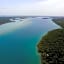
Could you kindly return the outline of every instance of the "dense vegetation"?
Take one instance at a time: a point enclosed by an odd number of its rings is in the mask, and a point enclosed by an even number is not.
[[[63,28],[64,28],[64,18],[55,18],[53,19],[52,19],[55,23],[59,25]]]
[[[8,20],[12,17],[0,17],[0,25],[6,23],[12,22],[13,21]]]
[[[64,64],[64,29],[54,29],[56,30],[49,31],[41,40],[38,45],[38,52],[41,53],[41,58],[42,64]]]
[[[14,19],[15,21],[15,18],[19,18],[23,19],[28,17],[25,16],[14,16],[10,17],[0,17],[0,25],[3,24],[11,22],[14,22],[9,20],[11,19]]]

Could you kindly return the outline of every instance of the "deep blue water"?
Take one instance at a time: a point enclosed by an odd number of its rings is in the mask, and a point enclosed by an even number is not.
[[[0,34],[0,64],[40,64],[40,56],[36,53],[38,53],[37,50],[37,45],[42,36],[48,32],[50,30],[56,29],[60,27],[59,26],[52,22],[51,19],[44,19],[37,18],[29,20],[32,22],[31,24],[26,26],[20,27],[17,29],[10,31],[12,32],[7,32],[4,34]],[[4,26],[3,28],[5,28]],[[1,27],[0,29],[2,29]]]

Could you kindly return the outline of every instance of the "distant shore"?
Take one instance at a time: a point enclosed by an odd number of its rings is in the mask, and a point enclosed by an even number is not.
[[[52,21],[61,27],[64,28],[64,18],[53,18]]]
[[[11,22],[12,22],[14,21],[10,21],[10,17],[0,17],[0,25]]]
[[[0,17],[0,25],[11,22],[19,21],[23,21],[21,20],[28,18],[26,17]]]

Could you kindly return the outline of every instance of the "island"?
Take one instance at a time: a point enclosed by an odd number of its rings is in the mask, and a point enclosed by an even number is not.
[[[41,18],[44,19],[50,19],[47,17],[43,17],[45,18]]]
[[[41,64],[64,64],[64,18],[54,18],[51,20],[62,28],[51,30],[53,31],[48,31],[48,33],[44,35],[40,41],[37,46],[38,50],[39,54],[40,52],[41,60]]]

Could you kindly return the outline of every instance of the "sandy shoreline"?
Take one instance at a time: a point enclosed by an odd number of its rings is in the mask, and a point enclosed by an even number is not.
[[[7,32],[11,32],[13,30],[17,30],[15,29],[21,28],[30,24],[31,23],[33,23],[29,20],[31,19],[26,19],[24,20],[21,22],[22,21],[8,23],[0,25],[0,34],[3,34]]]

